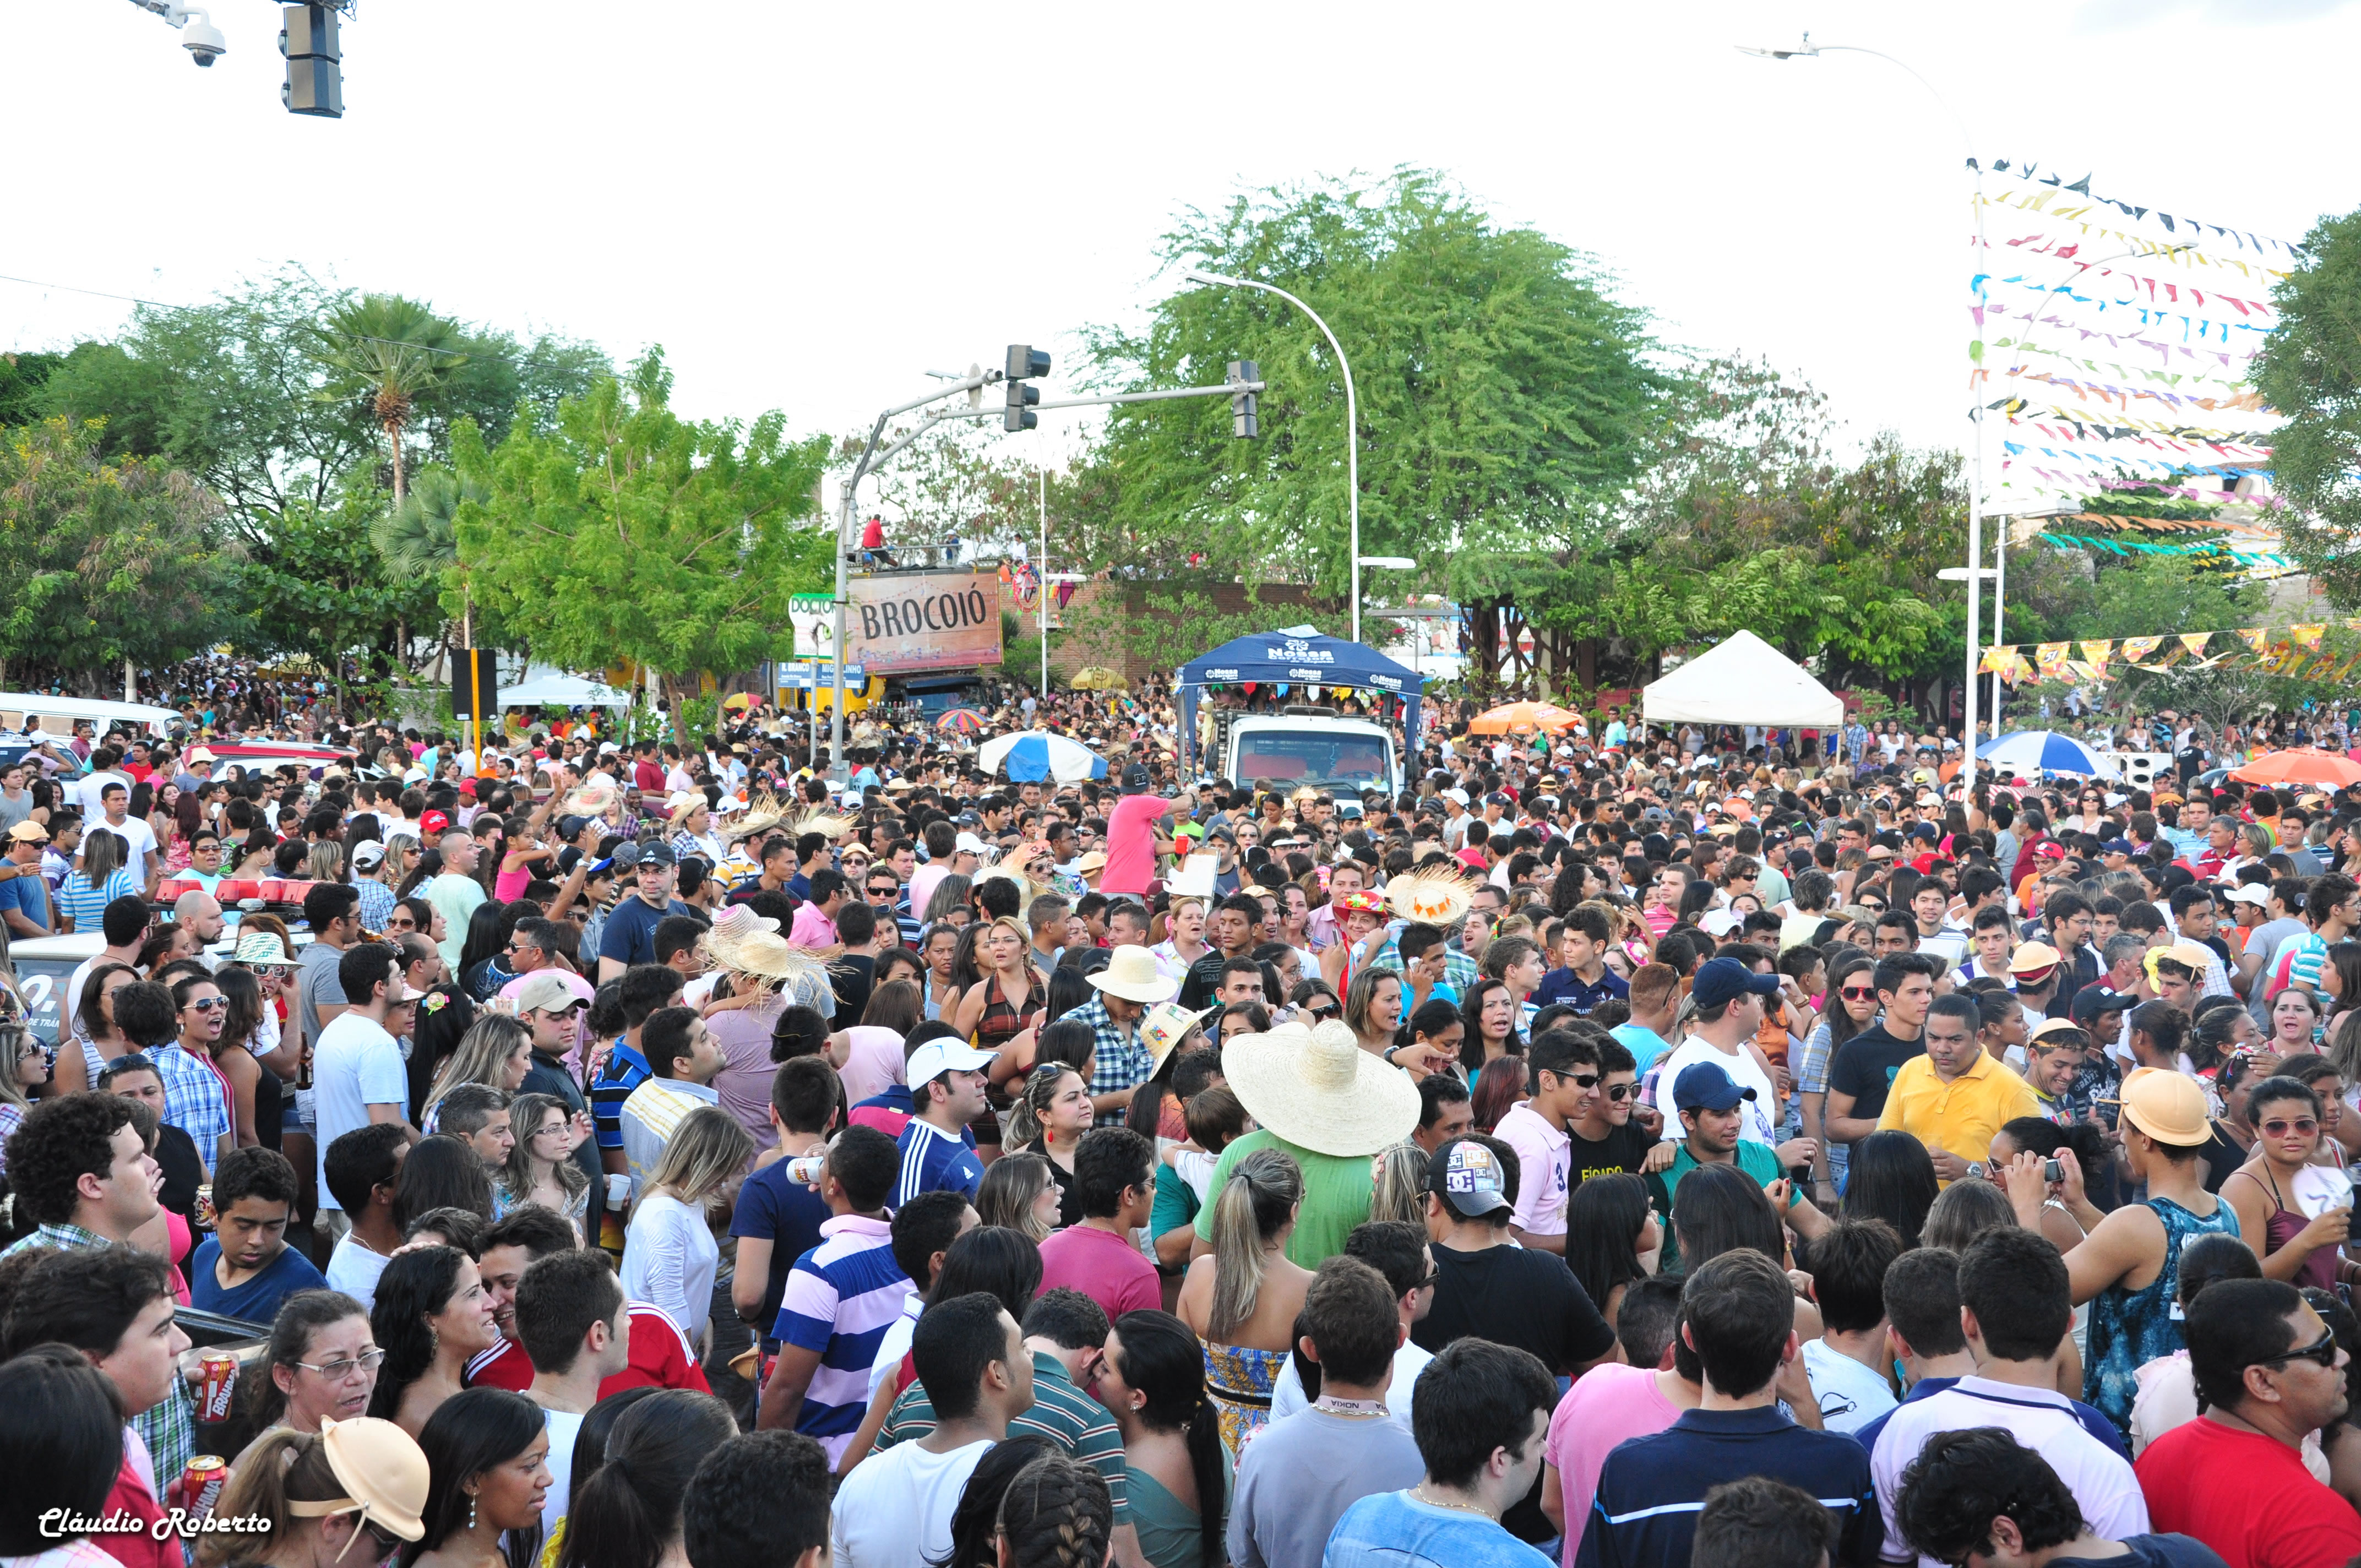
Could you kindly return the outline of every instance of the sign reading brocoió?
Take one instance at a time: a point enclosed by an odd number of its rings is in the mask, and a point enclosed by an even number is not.
[[[1000,584],[996,576],[961,572],[884,574],[850,580],[845,619],[848,662],[873,674],[994,666],[1001,662]],[[832,605],[824,597],[798,598],[791,606],[799,657],[832,657]]]

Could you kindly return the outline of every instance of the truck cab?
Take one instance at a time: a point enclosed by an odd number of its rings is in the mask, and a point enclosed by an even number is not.
[[[1236,713],[1217,717],[1214,751],[1221,773],[1244,787],[1264,787],[1290,793],[1301,786],[1356,793],[1374,788],[1396,795],[1401,789],[1400,767],[1391,735],[1381,726],[1369,720],[1339,717],[1331,707],[1289,707],[1275,714]]]

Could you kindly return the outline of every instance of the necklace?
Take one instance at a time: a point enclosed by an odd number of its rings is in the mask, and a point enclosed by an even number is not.
[[[1436,1497],[1428,1494],[1423,1483],[1412,1489],[1412,1496],[1421,1501],[1437,1508],[1477,1514],[1498,1523],[1499,1515],[1478,1505],[1456,1502]]]

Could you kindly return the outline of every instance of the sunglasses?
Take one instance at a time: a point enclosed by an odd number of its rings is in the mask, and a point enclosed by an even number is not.
[[[229,1004],[227,999],[223,997],[216,997],[209,999],[202,999],[190,1003],[189,1006],[196,1010],[209,1012],[225,1010]]]
[[[2282,1136],[2291,1130],[2300,1135],[2310,1136],[2318,1131],[2319,1122],[2311,1116],[2290,1119],[2270,1119],[2262,1124],[2262,1130],[2267,1136]]]
[[[2311,1345],[2292,1348],[2280,1355],[2264,1358],[2245,1364],[2248,1365],[2281,1365],[2291,1360],[2307,1360],[2314,1362],[2324,1369],[2334,1368],[2338,1351],[2333,1330],[2324,1332],[2321,1339]]]
[[[1323,1019],[1336,1016],[1341,1010],[1340,1004],[1332,1003],[1323,1005],[1320,1004],[1306,1005],[1305,1011],[1312,1017]]]

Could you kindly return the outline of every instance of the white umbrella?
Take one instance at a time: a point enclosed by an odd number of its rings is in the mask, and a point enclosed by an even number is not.
[[[2114,776],[2116,771],[2113,763],[2079,740],[2057,732],[2039,730],[2011,733],[1979,748],[1978,757],[1996,767],[2028,775],[2045,773],[2078,774],[2101,778]]]

